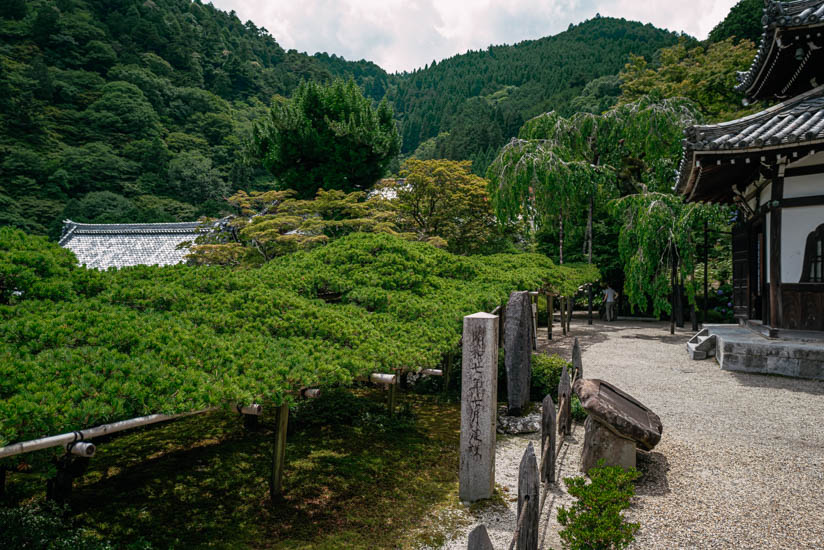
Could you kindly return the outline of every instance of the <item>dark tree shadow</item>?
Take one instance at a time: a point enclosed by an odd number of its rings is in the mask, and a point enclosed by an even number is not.
[[[740,385],[755,388],[781,389],[786,390],[813,395],[824,395],[824,381],[807,379],[794,378],[775,374],[745,373],[730,371],[725,371],[732,375]]]

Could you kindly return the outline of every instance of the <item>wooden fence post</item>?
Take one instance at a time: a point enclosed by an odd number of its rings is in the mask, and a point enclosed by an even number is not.
[[[468,540],[467,550],[495,550],[490,539],[485,525],[481,524],[470,532]]]
[[[517,550],[537,550],[538,544],[539,511],[540,497],[540,486],[537,463],[532,443],[530,442],[524,454],[519,467],[518,500],[517,513],[518,511]]]
[[[548,340],[552,340],[553,325],[554,317],[554,295],[546,292],[547,308],[547,315],[548,317],[547,322]]]
[[[270,486],[270,498],[274,503],[282,494],[282,487],[283,475],[285,467],[286,451],[286,441],[289,411],[289,404],[284,402],[277,410],[275,421],[275,429],[273,441],[273,449],[271,475],[269,482]]]
[[[556,413],[554,404],[551,395],[547,395],[542,402],[542,436],[541,440],[542,444],[541,477],[541,481],[551,483],[555,483],[555,456],[556,434]]]

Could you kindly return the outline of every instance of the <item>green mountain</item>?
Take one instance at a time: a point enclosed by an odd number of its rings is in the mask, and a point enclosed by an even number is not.
[[[334,76],[353,77],[373,98],[383,97],[390,77],[372,63],[351,63],[334,56],[313,56],[283,50],[266,30],[195,0],[6,0],[0,4],[0,223],[18,226],[32,232],[58,234],[63,217],[90,222],[147,222],[189,220],[204,214],[218,214],[223,207],[222,197],[233,190],[258,187],[272,178],[243,162],[242,145],[255,119],[264,113],[273,95],[289,95],[302,79],[328,81]]]
[[[741,0],[732,7],[726,18],[711,31],[708,38],[710,42],[719,42],[728,38],[747,39],[758,44],[764,31],[761,23],[764,7],[764,0]]]
[[[13,225],[35,233],[58,236],[63,218],[100,223],[190,220],[202,215],[220,215],[225,207],[224,197],[236,190],[270,186],[273,177],[244,160],[244,144],[256,119],[265,113],[273,95],[289,96],[301,80],[328,81],[335,77],[353,78],[375,102],[386,96],[394,106],[407,154],[474,160],[476,171],[482,172],[499,147],[533,115],[552,109],[568,114],[575,109],[607,107],[618,93],[616,75],[631,53],[652,57],[659,48],[675,43],[677,36],[649,25],[599,17],[551,37],[460,54],[411,73],[389,74],[370,61],[351,62],[332,54],[309,55],[281,48],[267,30],[196,0],[6,0],[0,3],[0,225]]]
[[[555,110],[566,116],[574,111],[571,104],[589,82],[608,75],[615,75],[623,68],[631,53],[650,58],[660,49],[676,43],[679,35],[636,22],[597,16],[556,35],[513,45],[491,46],[485,50],[458,55],[403,76],[389,96],[402,123],[403,152],[412,152],[422,143],[444,132],[449,132],[425,147],[436,156],[457,159],[481,160],[516,133],[525,120],[543,112]]]

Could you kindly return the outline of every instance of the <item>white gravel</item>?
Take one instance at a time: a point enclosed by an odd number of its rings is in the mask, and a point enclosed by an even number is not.
[[[692,331],[680,329],[672,337],[667,324],[625,321],[587,325],[584,319],[573,319],[571,336],[581,338],[585,377],[605,379],[640,400],[660,416],[665,430],[660,444],[649,454],[639,454],[639,469],[643,474],[627,518],[642,525],[631,549],[824,549],[824,382],[722,371],[714,360],[690,361],[684,346]],[[486,525],[496,549],[507,549],[515,526],[518,464],[530,440],[540,453],[539,434],[499,437],[496,455],[496,481],[502,488],[510,506],[485,509],[444,548],[465,549],[468,532],[480,522]],[[555,515],[558,505],[572,502],[561,486],[548,492],[542,513],[539,547],[561,549]],[[578,474],[583,426],[577,424],[561,452],[559,479]],[[572,337],[561,338],[557,327],[548,351],[570,356]]]

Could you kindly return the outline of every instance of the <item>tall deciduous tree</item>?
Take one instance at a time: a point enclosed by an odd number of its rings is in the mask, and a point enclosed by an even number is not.
[[[312,198],[319,189],[336,189],[348,192],[367,190],[382,176],[389,161],[400,151],[400,140],[391,109],[385,101],[375,109],[353,81],[336,80],[328,86],[310,82],[301,84],[290,100],[276,99],[272,107],[267,121],[256,127],[253,140],[253,153],[275,177],[280,189],[294,189],[300,198]]]
[[[485,179],[471,173],[471,161],[421,160],[410,159],[403,165],[399,180],[384,180],[382,184],[385,195],[393,197],[388,203],[396,213],[398,226],[404,230],[414,234],[418,240],[423,240],[461,254],[487,252],[501,246],[502,236],[492,208]]]

